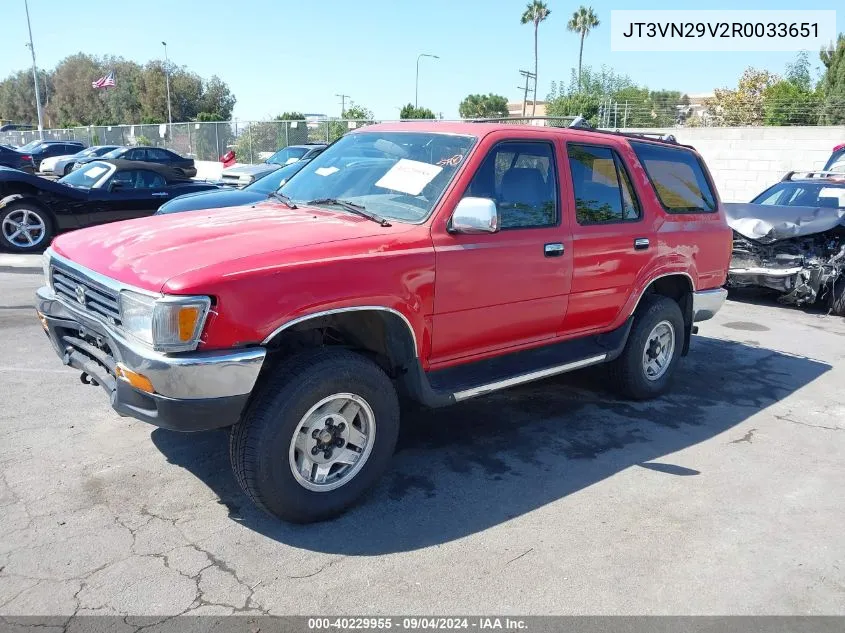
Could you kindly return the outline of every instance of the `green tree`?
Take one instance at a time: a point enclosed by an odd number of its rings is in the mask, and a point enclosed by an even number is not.
[[[287,111],[283,113],[276,116],[274,120],[285,121],[294,121],[305,120],[305,115],[298,112],[287,112]]]
[[[825,68],[819,87],[824,96],[820,122],[829,125],[845,123],[845,34],[839,34],[836,44],[822,49],[820,53],[820,58]]]
[[[532,111],[532,117],[535,113],[536,109],[538,74],[538,29],[541,22],[546,20],[551,12],[545,3],[539,0],[532,0],[526,7],[521,17],[521,24],[528,24],[530,23],[534,25],[534,89]]]
[[[774,126],[799,125],[813,125],[818,124],[820,100],[815,92],[807,89],[788,80],[781,80],[766,88],[764,92],[764,124]]]
[[[470,94],[459,104],[459,113],[462,118],[505,118],[509,116],[507,104],[507,99],[503,96],[490,93],[486,95],[482,94]]]
[[[403,107],[400,112],[400,119],[406,120],[407,119],[436,119],[435,113],[430,109],[422,107],[415,107],[413,104],[409,103]]]
[[[578,85],[581,86],[581,76],[584,40],[591,30],[600,25],[599,19],[593,11],[592,7],[585,7],[581,5],[578,10],[573,13],[572,17],[567,24],[567,29],[580,34],[580,43],[578,69]]]
[[[725,89],[715,89],[713,98],[707,101],[707,107],[718,125],[729,126],[758,126],[764,124],[764,110],[765,92],[773,85],[780,81],[780,77],[765,70],[760,70],[749,67],[744,72],[738,83],[737,90]]]

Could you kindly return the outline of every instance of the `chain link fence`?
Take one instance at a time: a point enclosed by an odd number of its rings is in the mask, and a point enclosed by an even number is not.
[[[201,122],[99,126],[91,126],[57,129],[14,131],[0,133],[0,143],[19,147],[35,140],[71,140],[83,142],[86,146],[101,145],[146,145],[166,148],[196,160],[215,161],[230,150],[235,150],[237,161],[245,163],[259,163],[273,153],[288,146],[309,143],[330,143],[349,131],[377,121],[326,119],[327,120]]]

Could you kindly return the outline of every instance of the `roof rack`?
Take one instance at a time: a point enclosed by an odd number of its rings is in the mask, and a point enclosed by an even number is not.
[[[795,180],[794,176],[797,174],[809,179],[816,178],[830,178],[837,177],[845,180],[845,172],[841,172],[820,170],[794,170],[786,173],[780,182],[782,182]]]
[[[533,120],[550,120],[561,122],[571,119],[565,128],[574,129],[602,134],[607,134],[670,144],[683,147],[692,148],[692,146],[680,144],[674,135],[665,133],[636,133],[622,132],[618,130],[608,130],[593,127],[583,116],[578,116],[551,117],[547,116],[539,117],[512,117],[471,119],[470,122],[483,123],[514,123],[518,121]],[[560,129],[563,125],[554,125],[553,127]]]

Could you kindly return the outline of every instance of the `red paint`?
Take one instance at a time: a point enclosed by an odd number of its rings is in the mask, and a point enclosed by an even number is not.
[[[366,127],[354,134],[375,130],[409,130],[469,134],[479,139],[428,221],[418,226],[395,222],[388,228],[340,211],[305,208],[291,210],[279,203],[159,216],[95,227],[62,235],[53,242],[56,252],[95,271],[131,285],[172,294],[209,294],[217,301],[203,337],[204,350],[256,344],[290,319],[329,309],[353,306],[384,306],[403,313],[414,329],[424,367],[443,367],[584,334],[612,330],[627,320],[643,290],[660,274],[688,274],[696,290],[720,287],[725,282],[731,247],[731,230],[726,226],[723,207],[713,214],[671,215],[663,209],[625,137],[583,131],[515,125],[428,122],[387,124]],[[499,140],[541,139],[554,143],[559,181],[561,224],[552,228],[510,230],[490,235],[457,235],[446,232],[449,217],[486,153]],[[567,140],[612,147],[623,157],[643,208],[643,219],[638,223],[579,227],[574,218],[574,202],[566,155]],[[564,257],[544,258],[544,243],[563,242]],[[633,251],[634,238],[648,237],[652,246],[646,251]]]

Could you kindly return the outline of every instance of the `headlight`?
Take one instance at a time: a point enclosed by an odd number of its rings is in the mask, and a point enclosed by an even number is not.
[[[157,351],[170,352],[194,350],[197,346],[210,306],[210,298],[205,296],[182,297],[178,296],[156,298],[130,291],[121,291],[120,296],[120,304],[122,327],[125,332],[151,346]]]
[[[50,276],[50,257],[49,252],[45,251],[42,256],[42,267],[45,279],[46,284],[52,291],[52,286]]]

